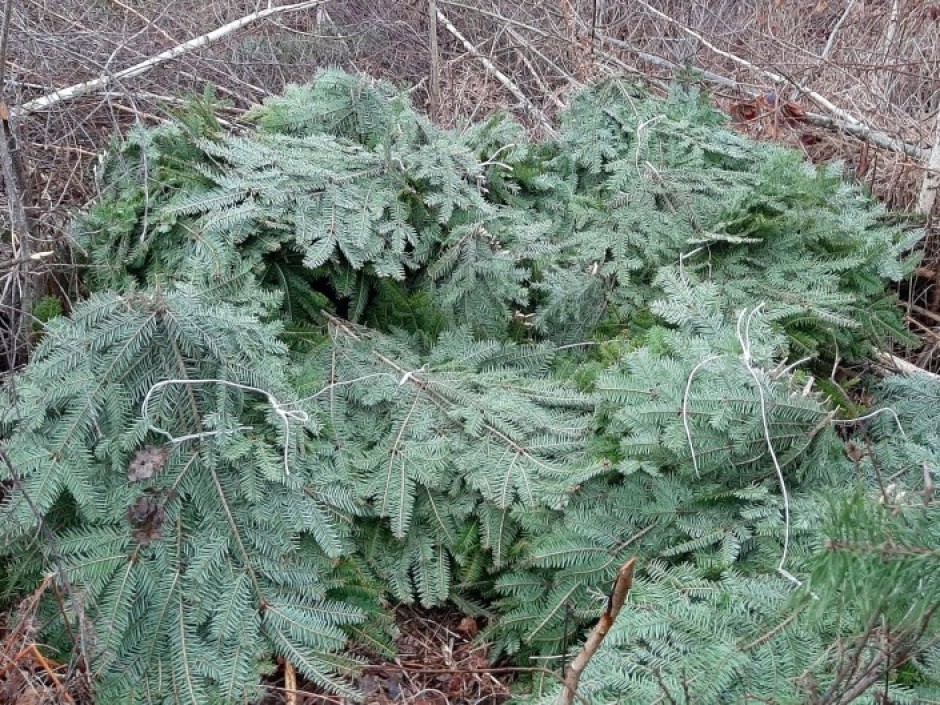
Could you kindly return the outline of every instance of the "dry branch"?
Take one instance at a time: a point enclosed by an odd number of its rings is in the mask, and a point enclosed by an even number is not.
[[[93,79],[58,90],[22,104],[11,112],[15,118],[52,107],[62,102],[95,92],[116,81],[140,75],[161,64],[195,50],[209,45],[249,25],[269,17],[316,7],[330,0],[307,0],[287,5],[270,7],[244,16],[207,33],[191,39],[135,65],[112,74],[103,74]]]
[[[547,134],[556,135],[555,131],[546,115],[528,99],[518,86],[501,71],[468,40],[460,32],[443,13],[439,8],[436,14],[438,19],[455,38],[462,43],[469,53],[479,60],[486,70],[494,76],[525,108],[540,124]]]
[[[904,154],[924,162],[928,156],[928,151],[917,146],[894,138],[884,132],[861,123],[849,123],[816,113],[806,112],[804,119],[808,123],[837,132],[841,132],[884,149],[900,154]]]
[[[285,688],[285,701],[286,705],[297,705],[297,678],[296,669],[291,661],[285,659],[284,666]]]
[[[635,557],[631,557],[619,570],[607,602],[607,607],[588,637],[584,645],[570,665],[564,681],[564,687],[558,701],[560,705],[570,705],[574,702],[582,673],[589,662],[600,646],[619,614],[633,584]]]
[[[30,220],[26,210],[28,182],[25,177],[13,126],[9,121],[10,112],[5,102],[0,99],[0,170],[11,216],[10,239],[13,261],[17,263],[3,285],[2,304],[9,308],[8,323],[9,342],[4,344],[9,369],[14,369],[19,349],[28,347],[30,327],[29,312],[32,302],[32,284],[29,280],[29,264],[32,260],[32,232]],[[3,7],[2,26],[0,30],[0,89],[5,81],[10,22],[12,14],[12,0],[6,0]]]
[[[877,352],[875,355],[876,359],[889,370],[896,370],[901,373],[907,375],[924,375],[940,381],[940,376],[917,366],[890,353],[884,352]]]
[[[812,112],[806,112],[802,119],[807,123],[833,131],[846,134],[883,149],[912,157],[921,161],[927,161],[930,152],[918,146],[896,139],[885,132],[857,121],[851,122]],[[627,43],[610,37],[604,37],[602,42],[637,55],[642,61],[673,71],[684,70],[686,68],[664,58],[645,52],[636,50]],[[733,79],[708,70],[692,67],[705,81],[747,94],[752,97],[761,96],[761,91],[744,85]]]
[[[927,167],[918,201],[918,210],[929,217],[934,207],[940,185],[940,111],[938,111],[934,132],[934,143],[927,163]]]
[[[548,57],[530,42],[529,42],[510,26],[506,27],[507,34],[517,41],[522,48],[515,48],[519,56],[544,95],[555,104],[558,109],[565,109],[567,105],[548,86],[527,55],[526,50],[530,51],[557,71],[565,80],[571,86],[577,89],[581,89],[585,86],[575,78],[564,71]]]
[[[834,45],[837,34],[854,8],[855,0],[849,0],[844,11],[830,33],[825,46],[820,56],[824,60],[828,59]]]
[[[911,155],[922,159],[926,157],[926,151],[892,138],[866,124],[861,120],[833,103],[823,95],[780,74],[760,67],[741,57],[721,49],[709,41],[702,35],[665,13],[651,6],[644,0],[636,1],[653,14],[675,26],[681,31],[696,39],[713,52],[733,62],[765,77],[778,84],[789,84],[813,101],[830,112],[836,119],[817,116],[820,120],[808,120],[814,124],[843,131],[851,135],[893,151]]]
[[[721,49],[707,40],[704,36],[665,13],[651,6],[644,0],[636,0],[639,4],[658,17],[677,27],[681,31],[694,38],[715,53],[765,77],[770,79],[776,83],[788,83],[794,86],[798,90],[846,122],[862,124],[859,119],[835,105],[824,96],[789,79],[782,75],[762,68],[743,58]]]
[[[429,93],[429,106],[431,118],[436,121],[440,120],[441,97],[440,78],[440,59],[438,43],[437,10],[437,0],[428,0],[429,38],[430,70]]]
[[[112,4],[124,11],[132,15],[143,22],[149,28],[151,28],[169,41],[175,43],[179,41],[155,24],[153,20],[148,18],[136,9],[126,4],[120,0],[107,0]]]

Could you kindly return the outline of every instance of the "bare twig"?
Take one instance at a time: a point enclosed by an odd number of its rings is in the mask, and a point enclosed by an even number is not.
[[[844,133],[880,148],[919,159],[926,161],[930,153],[916,145],[901,141],[876,128],[857,122],[851,122],[812,112],[806,112],[802,119],[810,124],[837,132]],[[633,53],[643,61],[673,71],[681,70],[685,68],[664,58],[645,52],[636,50],[628,43],[609,37],[604,37],[602,42]],[[703,80],[756,97],[762,92],[726,76],[711,71],[692,67]]]
[[[26,181],[18,154],[14,126],[9,122],[10,110],[0,95],[0,168],[10,210],[11,220],[10,242],[16,263],[15,270],[9,275],[17,278],[16,285],[10,289],[16,292],[12,297],[13,311],[9,317],[10,342],[6,347],[9,369],[15,367],[19,351],[28,348],[30,325],[28,313],[31,308],[32,284],[29,280],[29,265],[31,261],[32,235],[30,221],[26,211]],[[5,0],[0,35],[0,91],[4,84],[10,23],[12,14],[12,0]]]
[[[582,673],[608,633],[620,612],[632,586],[635,566],[635,557],[631,557],[619,570],[607,602],[606,609],[589,635],[583,647],[571,663],[565,676],[564,687],[558,701],[560,705],[570,705],[574,702]]]
[[[547,134],[556,135],[555,131],[546,115],[528,99],[518,86],[501,71],[468,40],[450,21],[438,8],[436,15],[438,19],[453,36],[464,45],[467,51],[483,64],[484,68],[500,82],[540,124]]]
[[[161,64],[192,51],[211,44],[251,24],[276,15],[317,7],[330,0],[307,0],[287,5],[273,6],[244,16],[212,31],[189,40],[130,67],[111,74],[103,74],[93,79],[58,90],[25,103],[14,110],[13,115],[20,116],[47,109],[61,103],[99,90],[117,81],[142,74]]]
[[[923,307],[912,303],[906,304],[910,310],[934,321],[940,324],[940,315]],[[917,271],[919,276],[926,276],[930,279],[936,279],[937,275],[937,272],[933,272],[928,276]],[[918,270],[923,269],[927,269],[925,268],[918,268]],[[929,272],[930,270],[925,270]]]
[[[297,705],[297,684],[296,669],[292,662],[285,660],[284,664],[285,690],[286,691],[285,700],[286,705]]]
[[[0,262],[0,273],[8,269],[13,269],[23,264],[40,261],[45,258],[54,255],[53,251],[48,250],[33,253],[26,257],[21,257],[14,259]]]
[[[572,76],[568,75],[514,29],[510,25],[507,29],[507,33],[520,44],[522,48],[517,48],[518,55],[523,62],[544,95],[550,99],[558,109],[566,109],[566,105],[546,84],[527,55],[525,50],[530,51],[554,68],[567,80],[570,85],[576,88],[580,88],[584,86]]]
[[[438,19],[437,0],[428,0],[429,40],[430,66],[429,97],[429,110],[431,118],[436,121],[440,120],[441,97],[440,78],[440,59],[438,43]]]
[[[891,48],[896,38],[898,28],[900,12],[900,0],[893,0],[885,41],[884,63],[887,63]]]
[[[928,160],[923,182],[918,201],[918,210],[929,217],[934,207],[940,185],[940,111],[938,111],[934,130],[934,143]]]
[[[900,0],[892,0],[892,4],[884,42],[884,48],[880,64],[885,65],[889,64],[892,50],[898,33],[900,14]],[[896,82],[897,78],[897,73],[886,68],[883,72],[880,81],[882,94],[888,99]]]
[[[830,33],[825,46],[821,54],[821,59],[827,60],[834,45],[835,40],[838,33],[841,28],[850,14],[855,4],[856,0],[848,0],[844,11]]]
[[[935,485],[930,467],[927,461],[923,461],[922,466],[924,486],[923,493],[924,506],[930,506],[933,501],[935,489]]]
[[[405,671],[413,670],[425,674],[464,674],[468,673],[491,674],[516,674],[523,673],[544,675],[557,681],[564,683],[563,679],[553,670],[542,667],[514,666],[498,666],[479,668],[472,668],[463,666],[452,668],[441,668],[429,667],[424,664],[413,664],[402,661],[396,661],[393,667]],[[363,670],[380,670],[385,671],[394,668],[389,664],[363,664],[359,667]],[[577,701],[585,705],[590,705],[583,697],[575,695]]]
[[[762,68],[747,60],[735,54],[721,49],[707,39],[701,34],[683,24],[669,15],[651,6],[644,0],[636,0],[639,4],[653,14],[675,26],[681,31],[696,39],[713,52],[735,63],[759,74],[779,84],[787,84],[791,85],[816,103],[830,112],[848,125],[855,125],[872,132],[872,128],[865,125],[861,120],[845,110],[837,106],[821,94],[796,82],[792,79],[778,73]]]
[[[112,4],[136,17],[162,36],[170,42],[175,42],[178,40],[175,39],[151,20],[146,17],[136,9],[126,4],[120,0],[107,0]]]
[[[898,357],[886,352],[879,352],[874,355],[885,367],[896,370],[904,374],[916,374],[925,375],[934,379],[940,380],[940,375],[934,374]]]
[[[476,3],[470,4],[459,2],[455,0],[440,0],[441,5],[442,4],[467,10],[497,20],[501,25],[518,27],[534,33],[539,37],[546,38],[553,36],[553,33],[534,24],[523,22],[517,19],[508,17],[492,10],[481,7]]]

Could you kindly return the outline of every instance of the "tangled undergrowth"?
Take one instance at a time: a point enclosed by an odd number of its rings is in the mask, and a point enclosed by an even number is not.
[[[489,658],[558,668],[597,617],[620,565],[635,555],[638,574],[628,603],[580,682],[579,697],[597,703],[846,703],[866,692],[898,704],[939,697],[940,665],[935,612],[940,600],[935,483],[940,448],[939,381],[930,375],[881,381],[840,371],[840,360],[865,365],[906,334],[890,285],[913,268],[920,235],[829,168],[808,166],[798,154],[732,133],[702,96],[679,89],[663,100],[618,81],[582,92],[564,116],[559,139],[535,144],[503,114],[458,133],[437,129],[388,84],[328,71],[252,112],[252,130],[231,134],[216,121],[212,103],[196,104],[171,125],[133,131],[112,150],[99,172],[101,197],[73,226],[88,258],[87,296],[44,327],[42,342],[0,412],[4,455],[0,573],[6,593],[32,591],[46,574],[57,587],[36,609],[37,640],[74,657],[102,703],[231,703],[255,700],[279,661],[336,698],[368,699],[360,654],[400,650],[388,603],[449,604],[475,620]],[[559,680],[531,675],[512,684],[517,702],[553,701]]]

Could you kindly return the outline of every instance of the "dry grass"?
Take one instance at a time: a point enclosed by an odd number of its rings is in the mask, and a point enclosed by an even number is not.
[[[40,600],[46,591],[53,590],[51,577],[46,577],[32,594],[23,599],[13,613],[6,619],[0,616],[0,703],[12,703],[16,705],[42,705],[55,703],[63,705],[84,705],[91,702],[91,694],[88,680],[73,658],[72,663],[57,663],[46,654],[47,649],[35,641],[39,630],[38,608]]]
[[[355,680],[355,685],[369,705],[502,705],[510,700],[510,691],[507,684],[520,673],[528,674],[542,670],[494,666],[488,658],[486,645],[475,639],[480,628],[476,619],[461,614],[455,609],[422,610],[401,605],[394,610],[396,656],[391,657],[360,648],[353,655],[365,664]],[[302,680],[297,685],[292,705],[353,705],[352,700],[325,693],[319,688]],[[273,682],[264,684],[268,693],[258,705],[278,705],[291,702],[282,673]]]

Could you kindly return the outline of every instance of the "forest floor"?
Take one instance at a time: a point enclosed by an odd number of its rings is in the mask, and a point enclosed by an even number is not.
[[[355,679],[355,685],[370,704],[381,705],[407,703],[414,705],[450,705],[461,704],[498,705],[510,699],[509,685],[517,674],[532,671],[493,664],[488,658],[486,645],[474,639],[480,628],[478,621],[453,609],[422,610],[400,605],[394,612],[396,632],[395,655],[390,657],[361,647],[354,648],[353,655],[365,664]],[[296,688],[296,705],[336,705],[344,701],[317,688],[312,684],[300,682]],[[262,705],[286,702],[281,693],[272,687]],[[278,674],[279,680],[269,685],[287,690],[283,667]]]

